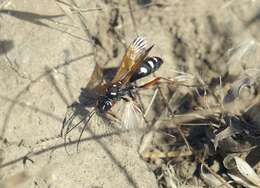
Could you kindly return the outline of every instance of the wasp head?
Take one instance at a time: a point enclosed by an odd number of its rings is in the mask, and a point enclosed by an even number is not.
[[[104,113],[111,109],[112,105],[113,105],[112,101],[109,97],[105,96],[100,96],[102,97],[99,97],[97,104],[97,108],[100,113]]]

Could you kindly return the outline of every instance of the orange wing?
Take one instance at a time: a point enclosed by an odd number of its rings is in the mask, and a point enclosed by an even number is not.
[[[107,86],[107,84],[104,78],[102,68],[98,65],[100,64],[96,63],[93,72],[89,81],[86,87],[86,90],[93,93],[95,95],[102,95],[104,93]]]
[[[148,54],[151,49],[152,49],[153,45],[152,46],[148,46],[147,41],[142,37],[137,37],[131,44],[128,48],[125,54],[119,67],[117,72],[112,81],[112,83],[115,83],[120,81],[123,84],[127,83],[130,79],[131,77],[134,73],[140,66],[144,61],[145,58]]]

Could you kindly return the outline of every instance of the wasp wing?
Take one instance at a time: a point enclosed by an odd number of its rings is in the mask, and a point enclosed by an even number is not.
[[[153,46],[149,46],[146,40],[142,37],[137,37],[130,45],[127,50],[118,69],[118,70],[112,81],[112,83],[115,83],[120,81],[123,84],[127,83],[130,79],[133,74],[134,74],[143,62],[145,58],[148,54],[150,50],[151,50]]]
[[[104,95],[107,87],[107,84],[105,80],[103,75],[103,71],[101,67],[96,63],[93,71],[88,83],[86,87],[81,89],[81,93],[79,97],[79,101],[82,105],[83,104],[88,107],[95,106],[97,100],[99,96]]]
[[[95,66],[91,76],[86,87],[87,90],[94,90],[99,87],[99,86],[107,84],[106,83],[106,81],[105,81],[102,68],[100,67],[98,63],[95,63]]]

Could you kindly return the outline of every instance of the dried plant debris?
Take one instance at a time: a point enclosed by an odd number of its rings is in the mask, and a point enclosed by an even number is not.
[[[259,138],[260,110],[259,79],[260,75],[257,68],[250,73],[251,68],[243,70],[243,74],[236,76],[227,74],[225,78],[220,77],[216,85],[216,80],[202,85],[199,78],[193,77],[193,83],[169,85],[166,88],[161,85],[160,94],[156,95],[153,106],[154,108],[155,118],[151,122],[150,131],[144,135],[139,150],[140,155],[151,164],[151,167],[157,176],[160,187],[182,187],[194,185],[190,182],[197,181],[198,185],[201,180],[209,187],[239,187],[239,185],[246,187],[259,187],[259,178],[251,166],[247,162],[247,160],[254,158],[251,164],[257,165],[259,161]],[[189,162],[190,171],[187,176],[181,175],[181,171],[186,169],[181,164]],[[159,102],[161,110],[156,110]],[[228,158],[232,153],[232,159]],[[214,166],[219,166],[215,170]]]
[[[242,185],[246,187],[260,187],[260,179],[259,177],[248,163],[242,159],[236,156],[229,155],[227,156],[226,156],[223,162],[224,165],[228,171],[228,175],[237,183]]]
[[[243,155],[244,159],[259,146],[259,108],[259,84],[257,79],[248,76],[239,78],[232,83],[222,83],[224,89],[222,101],[218,98],[214,101],[215,105],[204,105],[208,100],[198,100],[198,98],[207,98],[211,97],[216,98],[216,94],[208,92],[202,92],[203,96],[198,96],[197,90],[204,89],[188,86],[179,86],[172,88],[168,92],[168,96],[164,96],[164,110],[154,122],[149,133],[144,135],[139,152],[144,159],[150,162],[155,170],[163,169],[162,165],[169,160],[170,169],[173,169],[175,173],[184,168],[177,165],[185,161],[193,161],[192,164],[196,166],[192,174],[196,175],[200,174],[200,178],[210,187],[216,187],[220,186],[229,187],[233,185],[241,184],[248,187],[259,186],[255,183],[251,184],[247,184],[236,176],[229,173],[229,169],[223,164],[223,160],[230,154]],[[169,178],[169,168],[160,180],[171,187],[183,187],[175,183],[173,177]],[[204,170],[205,163],[212,169],[211,163],[217,163],[219,168],[215,171]],[[187,176],[178,178],[187,180]],[[179,87],[187,87],[185,90]],[[173,94],[169,98],[169,93]],[[158,98],[163,97],[158,94]]]

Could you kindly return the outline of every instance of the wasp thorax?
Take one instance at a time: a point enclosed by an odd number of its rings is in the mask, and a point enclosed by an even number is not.
[[[116,84],[112,84],[114,85],[110,85],[112,86],[108,88],[106,92],[106,96],[111,99],[117,99],[119,94],[119,88],[120,90],[119,86],[116,85]]]

